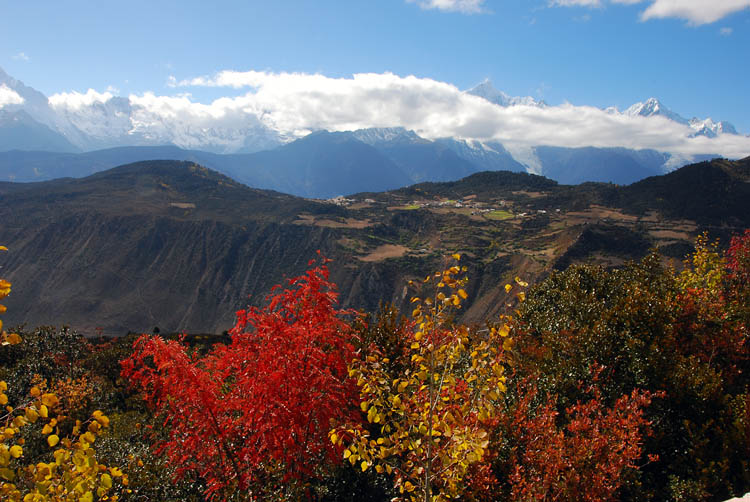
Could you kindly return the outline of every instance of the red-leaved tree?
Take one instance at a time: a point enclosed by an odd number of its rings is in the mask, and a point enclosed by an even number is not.
[[[335,308],[336,294],[329,280],[327,267],[323,264],[290,281],[287,289],[274,291],[266,308],[240,311],[228,345],[217,345],[207,356],[197,356],[181,343],[154,336],[142,336],[135,344],[135,353],[123,362],[123,375],[145,392],[146,399],[164,418],[169,438],[158,447],[176,467],[176,476],[196,475],[205,480],[209,499],[242,498],[252,500],[267,498],[300,497],[300,481],[320,474],[320,464],[341,462],[342,450],[327,439],[331,427],[340,421],[353,420],[358,416],[351,407],[356,401],[356,386],[348,378],[347,363],[353,359],[352,330],[343,318],[347,313]]]
[[[733,237],[726,255],[727,259],[728,277],[727,278],[728,300],[732,305],[732,309],[746,324],[750,316],[750,229],[747,229],[742,235],[738,235]]]
[[[538,400],[537,389],[529,380],[519,383],[520,391],[519,401],[501,419],[513,446],[510,451],[510,500],[522,502],[554,500],[563,502],[570,501],[600,502],[614,499],[630,471],[638,468],[638,462],[643,452],[643,439],[650,431],[650,424],[643,413],[651,402],[653,394],[644,391],[634,390],[618,399],[611,408],[604,405],[599,389],[593,385],[589,387],[590,399],[576,402],[561,417],[552,396],[535,405],[534,401]]]

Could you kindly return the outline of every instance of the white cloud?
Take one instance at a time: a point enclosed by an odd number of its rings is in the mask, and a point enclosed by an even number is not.
[[[25,100],[17,93],[13,90],[9,88],[5,83],[0,86],[0,109],[8,105],[18,105],[23,104]]]
[[[695,25],[712,23],[731,14],[750,7],[750,0],[654,0],[652,4],[643,12],[642,19],[645,20],[656,18],[661,18],[674,17],[684,19]]]
[[[483,12],[483,4],[485,0],[405,0],[409,3],[416,3],[423,9],[437,9],[442,11],[455,12],[459,12],[467,14],[474,14]]]
[[[630,5],[639,4],[645,2],[649,4],[641,14],[642,21],[653,19],[676,18],[685,20],[692,25],[699,25],[713,23],[729,15],[750,7],[750,0],[608,0],[612,3]],[[602,0],[550,0],[550,5],[559,6],[577,6],[598,7],[602,6]]]
[[[23,52],[19,52],[19,53],[13,56],[12,55],[12,59],[17,60],[28,61],[31,59]]]
[[[731,14],[745,9],[750,7],[750,0],[714,0],[709,2],[704,0],[685,0],[679,1],[657,0],[645,10],[641,17],[645,20],[656,18],[675,17],[688,20],[691,24],[698,25],[712,23]]]
[[[719,31],[719,33],[723,36],[729,36],[733,33],[733,29],[730,27],[722,27]]]
[[[258,87],[262,80],[266,79],[268,74],[264,72],[251,71],[243,72],[239,72],[231,70],[227,70],[217,73],[214,77],[204,76],[196,77],[179,81],[173,76],[168,76],[167,86],[172,88],[181,87],[231,87],[235,88],[250,87]],[[283,75],[287,78],[297,75],[309,78],[311,75],[304,74],[284,73]]]
[[[173,82],[173,86],[198,86],[247,88],[248,92],[242,96],[218,99],[208,104],[194,102],[190,96],[158,96],[152,93],[130,97],[131,104],[142,114],[141,127],[158,122],[191,121],[201,127],[238,127],[252,120],[284,135],[296,136],[308,131],[323,129],[340,131],[371,127],[402,126],[428,138],[452,136],[483,141],[496,140],[518,150],[537,145],[576,147],[590,146],[605,147],[648,148],[685,155],[715,153],[735,158],[750,155],[750,137],[724,134],[716,138],[690,137],[694,130],[661,117],[633,117],[592,107],[567,104],[543,107],[524,106],[502,107],[461,91],[453,85],[431,79],[389,74],[356,74],[348,78],[332,78],[318,74],[222,71],[218,74]]]
[[[51,106],[55,108],[80,109],[86,107],[90,107],[97,103],[105,103],[115,96],[109,90],[103,93],[101,93],[89,88],[85,95],[75,91],[68,93],[58,93],[53,95],[48,98]]]

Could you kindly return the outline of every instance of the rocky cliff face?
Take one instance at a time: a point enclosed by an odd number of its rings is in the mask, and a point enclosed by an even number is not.
[[[325,247],[330,231],[325,229],[253,222],[240,226],[214,221],[181,221],[169,218],[144,215],[116,216],[91,213],[81,213],[54,219],[31,230],[19,227],[3,235],[13,248],[6,265],[14,288],[9,320],[32,320],[36,324],[66,323],[85,331],[92,331],[99,326],[114,332],[125,330],[148,331],[158,325],[162,329],[219,332],[232,326],[235,311],[265,295],[284,273],[300,273],[318,248]]]

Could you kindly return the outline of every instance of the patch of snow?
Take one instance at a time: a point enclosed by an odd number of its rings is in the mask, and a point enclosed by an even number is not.
[[[523,145],[525,146],[506,146],[507,150],[515,160],[525,166],[527,172],[531,174],[542,175],[543,169],[542,162],[537,156],[535,148]]]
[[[737,134],[737,131],[731,123],[725,121],[715,122],[710,118],[704,119],[692,118],[689,122],[690,127],[696,131],[693,135],[702,135],[708,137],[715,137],[720,134]]]
[[[690,163],[694,162],[694,157],[689,155],[672,154],[663,166],[665,173],[673,171]]]
[[[518,97],[511,96],[495,88],[489,79],[485,79],[482,83],[465,92],[469,94],[483,98],[488,101],[503,107],[516,106],[520,105],[524,106],[543,107],[547,105],[544,101],[538,101],[530,96]]]
[[[352,136],[358,140],[372,146],[384,143],[388,143],[397,141],[402,144],[415,143],[413,144],[429,142],[417,135],[414,131],[408,130],[403,127],[388,127],[386,128],[376,128],[360,129],[352,132]]]

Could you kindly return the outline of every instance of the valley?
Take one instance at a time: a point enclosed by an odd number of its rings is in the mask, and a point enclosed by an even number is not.
[[[562,185],[540,176],[502,171],[476,173],[456,182],[427,182],[387,192],[365,192],[323,200],[305,199],[271,191],[254,189],[191,162],[151,161],[127,165],[82,178],[20,184],[0,183],[0,241],[11,250],[3,259],[3,274],[14,284],[5,323],[54,324],[65,323],[86,334],[101,332],[111,336],[152,330],[220,333],[232,326],[235,310],[261,304],[273,285],[304,271],[318,250],[331,260],[332,280],[339,285],[341,306],[374,312],[383,298],[403,308],[408,300],[407,283],[439,268],[446,254],[461,252],[469,269],[468,301],[461,317],[470,324],[497,315],[511,301],[501,287],[518,275],[531,283],[573,263],[590,262],[610,267],[643,257],[653,248],[678,265],[702,230],[724,240],[750,225],[750,158],[735,162],[719,160],[694,165],[628,186],[605,184]],[[694,204],[703,194],[719,198],[720,204]]]

